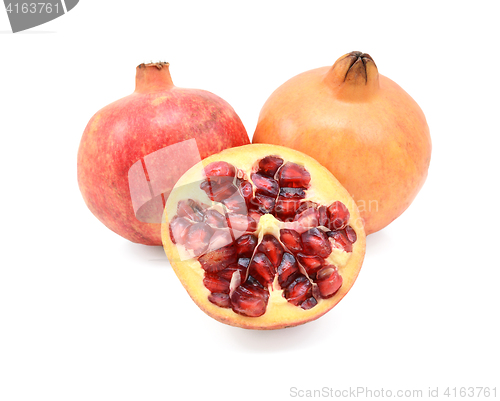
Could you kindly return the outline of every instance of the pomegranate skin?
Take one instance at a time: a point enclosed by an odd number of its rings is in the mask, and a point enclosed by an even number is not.
[[[426,180],[431,154],[431,140],[428,126],[423,112],[414,100],[397,84],[379,73],[373,59],[365,53],[352,52],[340,57],[333,66],[314,69],[295,76],[283,84],[271,95],[262,108],[253,138],[253,143],[265,143],[286,146],[306,153],[328,168],[350,193],[355,200],[365,223],[365,230],[368,235],[383,228],[403,213],[414,199]]]
[[[228,148],[249,144],[249,139],[242,122],[230,105],[218,96],[203,90],[179,88],[173,85],[167,63],[140,64],[136,70],[136,88],[133,93],[102,108],[90,120],[82,136],[77,159],[77,173],[80,190],[89,209],[103,224],[116,233],[133,242],[149,245],[161,245],[161,214],[169,193],[179,177],[199,160]],[[199,154],[192,152],[193,146],[187,146],[165,158],[164,150],[182,141],[197,147]],[[129,171],[133,165],[140,165],[141,161],[144,168],[141,173],[144,179],[129,180]],[[143,209],[133,208],[133,196],[138,204],[143,204]],[[137,189],[145,186],[152,191],[147,193]],[[146,165],[155,167],[148,171]]]

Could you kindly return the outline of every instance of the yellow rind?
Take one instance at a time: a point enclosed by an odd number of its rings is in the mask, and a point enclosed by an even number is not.
[[[250,329],[277,329],[299,325],[318,318],[333,308],[348,292],[356,280],[364,258],[366,241],[362,218],[354,201],[347,191],[329,171],[312,158],[300,152],[285,147],[262,144],[253,144],[228,149],[204,159],[186,172],[177,183],[166,204],[161,230],[164,249],[175,273],[190,296],[203,311],[218,321],[235,326]],[[199,262],[195,259],[182,260],[176,245],[172,243],[169,233],[169,217],[175,216],[177,203],[182,199],[196,197],[186,184],[200,182],[204,179],[202,167],[214,161],[225,161],[232,164],[248,173],[254,165],[256,161],[268,155],[278,155],[286,161],[292,161],[302,165],[311,173],[311,184],[307,199],[327,205],[338,199],[347,206],[351,215],[349,223],[357,232],[357,240],[353,246],[353,251],[345,266],[338,268],[343,280],[343,284],[339,291],[331,298],[318,300],[318,304],[310,310],[304,310],[289,303],[281,295],[282,291],[272,291],[266,312],[263,316],[253,318],[241,316],[230,309],[221,308],[208,301],[209,292],[202,283],[204,272]],[[201,189],[198,199],[206,203],[210,203]]]

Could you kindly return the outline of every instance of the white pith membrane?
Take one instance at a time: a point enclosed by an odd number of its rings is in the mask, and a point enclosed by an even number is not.
[[[332,308],[348,292],[357,276],[364,256],[365,237],[360,216],[354,202],[347,192],[328,171],[311,158],[290,149],[266,145],[248,145],[250,153],[241,152],[244,147],[230,149],[208,158],[188,171],[181,179],[169,198],[165,210],[162,237],[166,253],[176,273],[191,297],[206,313],[222,322],[246,328],[273,329],[304,323],[320,316]],[[191,220],[186,232],[195,224],[207,224],[207,210],[215,210],[225,216],[232,211],[220,202],[210,200],[206,192],[200,189],[200,183],[207,181],[203,168],[213,162],[225,161],[236,168],[235,184],[245,180],[253,183],[251,173],[259,173],[259,161],[268,156],[284,159],[280,169],[288,162],[304,167],[310,175],[310,183],[304,188],[305,196],[298,201],[298,206],[309,201],[327,207],[337,201],[346,206],[350,213],[349,219],[340,226],[301,225],[300,221],[293,221],[294,215],[282,222],[272,214],[262,214],[255,230],[247,226],[250,230],[212,227],[214,232],[205,234],[210,237],[218,230],[233,234],[226,242],[219,242],[219,246],[193,251],[186,243],[186,239],[173,241],[170,224],[181,217],[186,218],[185,212],[179,211],[179,202],[189,210],[189,205],[201,208],[201,218],[199,213],[196,221]],[[293,275],[294,279],[286,281],[289,296],[294,294],[290,287],[297,284],[297,279],[304,276],[311,283],[307,298],[294,305],[284,296],[285,288],[280,287],[278,269],[283,255],[274,267],[275,273],[271,282],[265,282],[256,270],[244,269],[241,278],[238,271],[231,276],[229,290],[225,292],[228,304],[213,300],[214,295],[204,284],[203,280],[205,276],[218,277],[222,271],[206,272],[199,261],[222,246],[229,247],[228,242],[235,243],[238,239],[249,234],[255,235],[258,240],[250,258],[263,251],[258,249],[264,236],[270,234],[280,242],[284,252],[293,256],[300,270]],[[280,229],[294,230],[300,235],[314,228],[334,235],[327,237],[332,250],[312,276],[300,262],[297,257],[298,252],[290,249],[281,240]],[[262,314],[258,316],[245,316],[245,311],[234,304],[240,285],[252,288],[256,286],[269,292],[269,296]],[[317,284],[321,281],[317,273],[326,268],[335,270],[342,279],[341,287],[323,298]],[[346,225],[350,231],[347,253],[338,241],[338,232],[342,231],[346,240]],[[247,204],[251,216],[255,201]],[[274,175],[277,181],[280,174],[278,170]],[[253,196],[258,188],[253,184]],[[246,216],[247,211],[239,211]]]

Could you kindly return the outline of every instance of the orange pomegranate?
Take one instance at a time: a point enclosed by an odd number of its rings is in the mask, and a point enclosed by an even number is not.
[[[365,232],[369,234],[384,228],[406,210],[426,180],[431,154],[431,142],[429,130],[424,114],[418,105],[399,85],[379,73],[376,64],[369,54],[358,52],[351,52],[338,59],[332,67],[324,67],[308,71],[293,77],[274,92],[262,107],[253,139],[253,143],[266,143],[286,146],[303,152],[313,157],[330,170],[355,199],[360,212],[365,221]]]

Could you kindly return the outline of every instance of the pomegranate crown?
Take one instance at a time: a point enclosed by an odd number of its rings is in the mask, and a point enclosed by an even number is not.
[[[349,102],[356,102],[365,101],[378,91],[379,85],[378,69],[373,59],[369,54],[358,51],[352,51],[339,58],[326,74],[325,81],[332,89],[336,94],[336,98]]]
[[[136,69],[136,87],[135,92],[140,93],[148,93],[168,90],[174,87],[169,70],[169,63],[160,61],[161,62],[151,62],[146,64],[144,63],[139,64]]]

